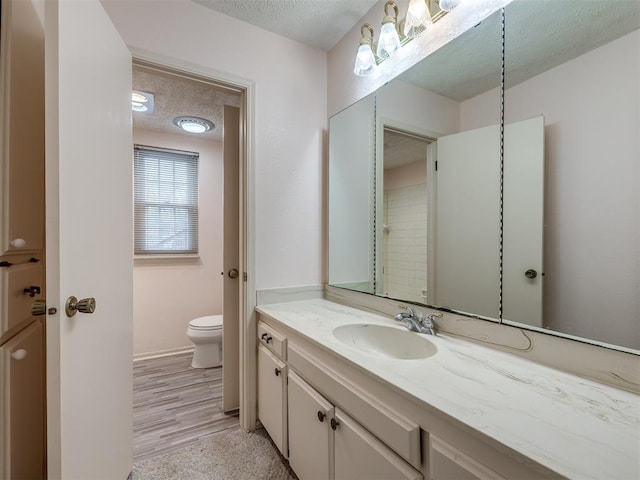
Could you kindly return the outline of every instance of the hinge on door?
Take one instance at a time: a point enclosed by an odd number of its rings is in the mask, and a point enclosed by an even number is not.
[[[246,282],[247,280],[247,272],[243,272],[243,281]]]
[[[436,159],[435,164],[435,171],[439,170],[438,169],[438,162]]]

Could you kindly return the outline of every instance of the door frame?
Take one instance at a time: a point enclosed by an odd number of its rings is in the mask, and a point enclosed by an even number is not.
[[[257,322],[255,312],[256,300],[255,277],[255,82],[251,80],[180,59],[133,47],[129,47],[134,64],[154,68],[216,84],[239,92],[241,96],[240,133],[242,139],[240,154],[240,210],[242,218],[240,225],[240,272],[245,274],[240,293],[239,371],[240,375],[239,384],[239,415],[240,427],[246,430],[255,430],[257,419],[257,394],[256,383],[257,379],[256,364],[257,360],[256,343]]]

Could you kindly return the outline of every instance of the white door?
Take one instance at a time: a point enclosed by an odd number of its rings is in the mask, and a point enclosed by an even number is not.
[[[503,255],[503,319],[540,327],[543,327],[543,263],[544,157],[544,117],[541,116],[511,124],[505,125],[504,212]]]
[[[224,412],[239,409],[239,362],[240,340],[239,336],[240,328],[240,287],[243,283],[239,260],[240,254],[239,226],[241,217],[239,197],[240,181],[240,109],[236,107],[224,105],[224,207],[223,276],[223,323],[223,408]]]
[[[48,459],[49,478],[82,479],[126,479],[131,469],[132,454],[132,151],[130,99],[131,85],[131,55],[98,0],[48,0],[45,5],[46,97],[47,267],[48,307],[57,307],[57,313],[47,317]],[[95,314],[79,313],[72,317],[65,315],[65,302],[69,296],[96,298]]]
[[[491,318],[499,318],[499,255],[500,171],[500,139],[498,126],[491,126],[437,138],[437,169],[435,173],[437,185],[436,213],[435,278],[433,303],[460,311]]]

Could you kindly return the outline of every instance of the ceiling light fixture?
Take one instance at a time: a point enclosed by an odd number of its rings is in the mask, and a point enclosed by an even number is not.
[[[133,89],[131,96],[131,100],[132,110],[135,112],[139,112],[149,114],[153,113],[154,105],[154,99],[153,94],[146,92],[138,91]]]
[[[354,73],[359,76],[364,76],[369,75],[373,72],[377,65],[377,63],[372,48],[374,33],[373,27],[369,23],[365,23],[361,28],[361,36],[360,45],[356,57],[354,69]],[[369,36],[365,35],[368,30],[369,32]]]
[[[174,118],[173,122],[176,126],[189,133],[196,134],[201,134],[213,129],[216,126],[208,120],[202,118],[190,116],[182,116]]]
[[[398,6],[394,1],[391,0],[386,2],[384,9],[385,15],[382,22],[382,26],[376,53],[379,58],[384,59],[391,57],[400,47],[400,40],[397,28]],[[393,10],[393,15],[389,14],[388,9],[390,6]]]
[[[354,73],[359,76],[367,76],[373,74],[379,64],[389,58],[404,45],[420,35],[452,9],[459,5],[463,0],[409,0],[407,14],[402,23],[398,24],[398,6],[394,1],[390,0],[385,3],[384,10],[385,15],[383,19],[377,48],[374,48],[374,31],[372,26],[366,22],[361,28],[361,38],[355,60]],[[398,25],[402,27],[402,35],[399,34]]]

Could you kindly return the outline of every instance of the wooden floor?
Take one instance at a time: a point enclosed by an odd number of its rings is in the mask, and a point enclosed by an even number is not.
[[[237,414],[227,415],[222,412],[222,368],[194,369],[190,366],[192,354],[185,354],[134,362],[133,423],[134,462],[195,443],[218,433],[239,427]]]

